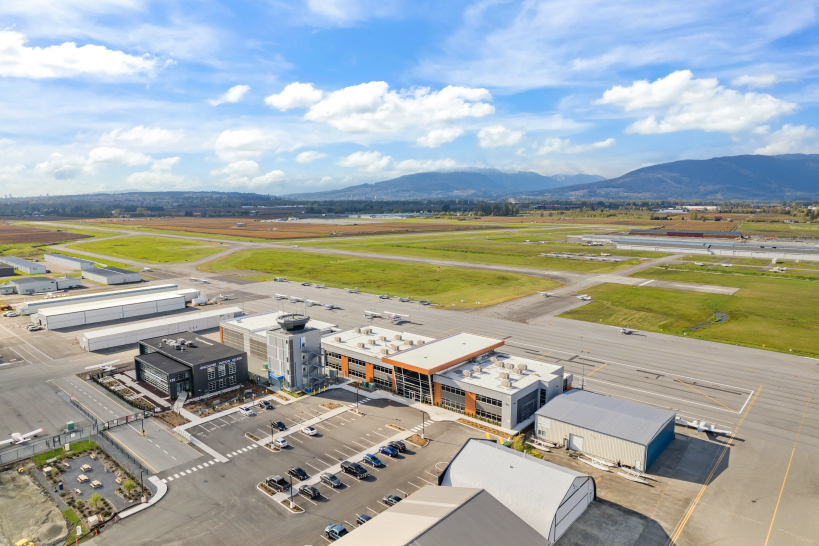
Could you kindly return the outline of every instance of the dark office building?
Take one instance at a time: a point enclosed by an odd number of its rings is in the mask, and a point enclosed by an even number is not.
[[[248,381],[247,353],[243,352],[218,342],[202,338],[192,332],[184,332],[168,337],[159,337],[139,341],[139,355],[135,356],[136,377],[174,398],[182,391],[187,391],[190,397],[197,397],[224,390],[242,383]]]

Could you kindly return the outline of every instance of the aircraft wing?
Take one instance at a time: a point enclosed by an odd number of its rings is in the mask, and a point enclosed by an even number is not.
[[[15,441],[13,439],[9,439],[9,440],[0,441],[0,445],[10,444],[11,443]]]
[[[42,428],[34,431],[29,432],[25,434],[21,435],[22,439],[22,440],[26,440],[31,437],[35,436],[35,435],[40,433],[44,431],[43,430]]]

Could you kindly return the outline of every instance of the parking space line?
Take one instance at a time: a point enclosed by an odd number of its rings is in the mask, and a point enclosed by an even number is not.
[[[346,445],[342,444],[342,448],[343,447],[348,450],[354,453],[357,453],[357,451],[350,447]]]
[[[334,424],[329,422],[330,421],[324,421],[323,424],[325,424],[335,427],[333,428],[338,428],[338,426]]]
[[[363,437],[359,438],[362,439],[364,441],[372,443],[374,446],[377,443],[369,439]]]
[[[167,478],[168,481],[173,481],[173,478],[169,476]],[[163,481],[165,481],[164,479]]]
[[[397,488],[396,487],[397,491],[398,491],[405,495],[406,498],[407,494],[407,493]]]
[[[328,453],[326,453],[324,454],[331,458],[331,460],[336,460],[336,458]]]
[[[348,421],[339,415],[338,415],[336,416],[335,417],[342,420],[346,422],[350,422]]]
[[[294,437],[296,435],[289,435],[289,439],[293,441],[295,441],[299,443],[303,443],[303,441],[298,439]]]
[[[408,484],[413,486],[419,489],[422,487],[420,486],[418,486],[411,482],[407,482]]]
[[[379,513],[374,510],[370,509],[372,508],[366,507],[366,508],[375,514],[378,515]]]
[[[333,450],[337,451],[345,457],[345,458],[349,456],[344,453],[336,449]]]
[[[309,463],[306,462],[304,463],[312,468],[314,468],[317,472],[321,472],[321,470],[313,465]]]
[[[180,477],[179,474],[174,474],[174,478],[178,478]]]
[[[424,479],[419,476],[416,477],[421,480],[430,485],[438,485]]]
[[[387,438],[387,436],[380,434],[374,431],[373,430],[373,434],[376,434],[382,437],[383,438]]]
[[[306,500],[310,502],[316,506],[317,506],[317,503],[316,503],[307,497],[303,495],[300,495],[302,499]]]
[[[353,441],[351,442],[354,443],[355,443],[360,446],[364,448],[365,449],[369,449],[369,447],[358,443],[359,442]]]
[[[380,501],[376,501],[380,504],[386,508],[389,508],[389,506],[388,506],[382,502]]]
[[[343,521],[349,526],[353,528],[354,528],[358,527],[352,524],[346,520]]]

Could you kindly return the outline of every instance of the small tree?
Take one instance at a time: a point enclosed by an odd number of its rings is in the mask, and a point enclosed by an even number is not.
[[[135,487],[136,486],[135,482],[131,480],[127,480],[122,484],[122,488],[126,491],[127,494],[130,494]]]
[[[93,493],[89,501],[90,504],[96,509],[98,506],[98,504],[102,497],[97,493]]]

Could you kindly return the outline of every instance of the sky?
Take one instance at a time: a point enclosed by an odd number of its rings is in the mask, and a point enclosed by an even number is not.
[[[531,171],[546,175],[588,173],[613,178],[640,167],[670,161],[747,154],[819,153],[819,0],[673,1],[622,0],[429,2],[425,0],[28,0],[0,6],[0,195],[17,197],[125,190],[200,190],[245,191],[278,195],[329,190],[418,172],[476,167]]]

